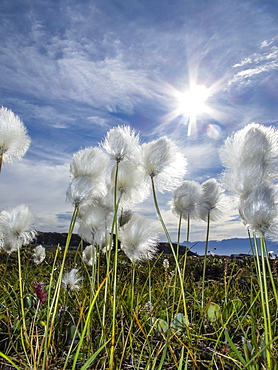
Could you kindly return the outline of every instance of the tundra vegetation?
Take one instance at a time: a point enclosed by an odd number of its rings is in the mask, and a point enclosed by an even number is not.
[[[98,147],[86,148],[74,154],[70,166],[70,181],[66,196],[73,207],[66,243],[53,248],[45,248],[35,243],[36,232],[33,223],[33,215],[25,204],[0,212],[0,267],[1,279],[0,302],[0,369],[64,370],[69,369],[153,369],[278,369],[277,328],[278,297],[277,292],[278,260],[270,255],[266,243],[266,235],[277,241],[277,175],[278,133],[274,128],[252,123],[227,138],[220,151],[220,157],[225,168],[220,180],[210,179],[201,184],[194,181],[185,181],[187,162],[175,144],[165,136],[151,142],[140,144],[139,137],[129,126],[119,126],[111,129]],[[208,254],[210,225],[225,212],[226,192],[233,198],[249,237],[251,253],[249,258],[238,260]],[[3,177],[5,163],[21,158],[28,148],[30,140],[21,120],[7,109],[3,107],[0,111],[0,155]],[[179,253],[180,230],[186,230],[186,238],[189,242],[191,224],[201,218],[206,224],[206,245],[203,257]],[[155,210],[172,252],[169,256],[157,253],[157,236],[150,222],[142,215],[132,212],[132,207],[152,196]],[[178,246],[175,250],[158,203],[157,192],[173,191],[172,211],[177,217],[177,234]],[[82,241],[76,250],[70,249],[70,241],[76,224]]]

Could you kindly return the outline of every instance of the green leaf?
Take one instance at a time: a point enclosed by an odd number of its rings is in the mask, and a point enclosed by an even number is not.
[[[165,320],[161,319],[155,319],[154,317],[154,321],[153,326],[159,333],[163,333],[166,334],[169,329],[169,325],[168,324]]]
[[[234,315],[235,312],[239,312],[243,305],[242,301],[238,299],[234,299],[230,301],[229,301],[225,307],[224,308],[222,314],[224,320],[226,321],[230,316]]]
[[[174,318],[170,325],[171,328],[174,333],[178,335],[182,334],[182,331],[184,331],[186,326],[186,321],[185,316],[181,313],[177,313]]]
[[[208,307],[207,312],[207,317],[210,322],[215,322],[219,320],[221,316],[221,309],[219,305],[215,303],[211,302]]]
[[[95,359],[105,346],[109,343],[110,339],[104,344],[104,345],[99,348],[98,349],[85,363],[81,368],[80,370],[84,370],[88,369],[88,368]]]

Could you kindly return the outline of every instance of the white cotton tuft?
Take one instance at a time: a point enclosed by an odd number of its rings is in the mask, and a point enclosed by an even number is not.
[[[105,208],[98,205],[93,206],[81,207],[79,213],[79,224],[78,235],[84,240],[89,243],[94,245],[98,245],[102,247],[108,243],[109,237],[109,233],[111,229],[111,224],[112,222],[111,217],[111,213]]]
[[[31,141],[28,135],[25,127],[21,120],[10,110],[4,107],[0,108],[0,157],[3,162],[7,163],[11,163],[22,158],[28,149]]]
[[[148,220],[144,216],[137,214],[133,214],[129,222],[122,227],[119,232],[119,239],[121,243],[121,248],[125,253],[129,259],[133,262],[152,258],[156,252],[156,248],[157,242],[156,243],[157,236],[154,232],[153,228]]]
[[[172,207],[172,211],[177,217],[181,217],[186,220],[190,217],[192,219],[197,219],[199,216],[198,210],[198,206],[201,194],[201,185],[194,181],[184,181],[181,186],[176,189],[173,194]]]
[[[37,264],[37,265],[43,262],[46,256],[45,248],[41,245],[39,245],[33,250],[34,252],[32,256],[35,264]]]
[[[156,189],[161,192],[174,190],[178,186],[180,185],[186,172],[187,164],[187,160],[179,151],[176,145],[167,137],[163,137],[151,142],[142,144],[142,165],[146,176],[154,179]]]
[[[74,178],[85,176],[91,176],[98,179],[103,177],[103,182],[105,181],[106,171],[108,164],[109,159],[106,153],[101,149],[97,147],[89,147],[79,151],[74,154],[70,167],[70,175]]]
[[[131,207],[143,201],[148,197],[150,190],[149,184],[145,179],[143,170],[140,166],[136,166],[132,163],[128,161],[123,161],[118,165],[117,182],[116,186],[117,188],[117,200],[120,199],[120,206],[124,208]],[[112,193],[112,197],[114,196],[115,182],[116,170],[115,166],[112,171],[111,178],[111,185],[110,190]]]
[[[239,213],[246,228],[253,232],[257,232],[262,235],[265,235],[268,231],[272,232],[276,228],[278,212],[278,206],[277,189],[273,186],[260,186],[262,187],[255,188],[253,192],[249,194],[247,198],[241,200],[239,206]]]
[[[97,256],[96,248],[92,245],[87,245],[85,249],[82,252],[82,258],[85,263],[89,266],[93,266],[95,264],[96,260],[96,254]]]
[[[106,183],[104,182],[102,178],[95,178],[91,176],[83,176],[77,177],[72,179],[69,185],[66,195],[66,199],[74,205],[77,206],[91,202],[97,201],[99,197],[100,198],[106,195],[107,191]]]
[[[2,248],[9,254],[25,245],[28,245],[35,237],[37,233],[35,230],[29,229],[32,225],[34,219],[32,213],[26,205],[22,204],[14,208],[0,213],[0,233],[2,241]]]
[[[216,221],[222,214],[221,210],[219,206],[221,206],[221,201],[223,197],[223,192],[215,178],[212,178],[202,183],[202,191],[199,200],[198,208],[199,216],[202,220],[206,221],[209,215],[210,221]]]
[[[223,146],[220,150],[220,158],[225,168],[222,184],[228,190],[235,193],[241,198],[247,197],[255,187],[263,185],[270,181],[275,181],[277,177],[278,149],[278,134],[275,128],[252,123],[227,138]]]
[[[70,272],[66,272],[63,277],[62,280],[63,289],[71,291],[78,290],[80,289],[80,284],[83,279],[83,277],[79,275],[79,273],[78,269],[73,268]]]
[[[138,163],[138,156],[140,156],[140,152],[139,137],[129,126],[117,126],[108,131],[104,140],[101,144],[102,148],[108,153],[111,158],[117,162],[120,162],[124,160],[130,160],[135,163]]]

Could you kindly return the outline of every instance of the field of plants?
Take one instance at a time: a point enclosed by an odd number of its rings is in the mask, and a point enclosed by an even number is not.
[[[183,278],[187,312],[187,319],[184,314],[183,299],[173,256],[159,256],[154,260],[133,265],[124,254],[120,252],[118,258],[117,286],[115,300],[116,305],[114,369],[262,369],[266,360],[266,351],[264,337],[264,322],[261,310],[260,297],[260,288],[257,282],[255,261],[252,257],[242,260],[213,256],[208,257],[205,284],[205,304],[202,305],[202,281],[203,257],[187,257]],[[35,264],[32,257],[32,249],[21,250],[22,257],[23,313],[22,312],[18,274],[18,262],[16,256],[1,254],[1,304],[0,308],[1,336],[0,349],[5,356],[0,359],[0,369],[41,369],[44,362],[44,368],[53,369],[108,369],[111,352],[113,289],[109,283],[106,297],[103,283],[107,275],[106,257],[102,254],[98,257],[95,273],[83,260],[81,250],[69,251],[65,271],[78,270],[78,277],[71,282],[75,287],[63,285],[57,303],[55,316],[49,317],[63,256],[63,251],[47,249],[45,261],[39,265]],[[272,317],[276,317],[277,305],[269,287],[269,307]],[[274,259],[270,261],[275,282],[278,275],[278,260]],[[274,358],[278,358],[276,344],[272,350]],[[182,269],[185,256],[180,256],[180,265]],[[277,333],[276,322],[273,322],[273,332]]]
[[[278,260],[270,255],[265,240],[266,235],[278,241],[278,193],[277,188],[278,130],[253,123],[226,139],[220,153],[225,170],[221,177],[221,185],[215,178],[200,182],[185,180],[187,160],[167,136],[140,145],[138,135],[128,126],[121,126],[110,129],[100,146],[81,150],[74,154],[70,168],[70,181],[66,195],[73,209],[65,244],[52,249],[33,244],[37,233],[33,225],[33,215],[26,204],[0,211],[0,370],[37,370],[106,370],[217,369],[278,370],[277,330],[278,298],[277,288]],[[208,255],[210,224],[225,212],[226,197],[224,190],[230,193],[249,236],[252,256],[241,260]],[[20,159],[28,148],[30,140],[20,119],[5,108],[0,108],[0,165]],[[192,223],[198,219],[206,223],[206,241],[203,258],[179,253],[179,242],[182,228],[189,242]],[[157,254],[157,236],[148,218],[132,211],[133,207],[148,197],[152,197],[155,211],[172,253],[168,256]],[[174,247],[157,200],[157,192],[173,191],[172,210],[177,217],[177,251]],[[76,225],[81,242],[77,250],[70,250],[70,241]]]

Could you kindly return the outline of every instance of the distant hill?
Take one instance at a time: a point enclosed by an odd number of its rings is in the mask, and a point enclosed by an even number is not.
[[[225,255],[229,256],[232,254],[252,254],[250,244],[249,238],[233,238],[231,239],[225,239],[221,241],[213,240],[209,240],[208,250],[213,253],[219,255]],[[204,255],[205,245],[205,241],[200,241],[196,242],[189,242],[188,246],[190,250],[200,255]],[[274,253],[278,255],[278,244],[271,241],[267,241],[267,246],[269,251],[274,251]],[[182,245],[186,245],[186,242],[183,242]]]
[[[250,242],[248,238],[234,238],[230,239],[226,239],[221,241],[211,240],[209,242],[208,250],[213,253],[219,255],[225,255],[229,256],[232,254],[251,254]],[[36,244],[40,244],[44,246],[57,246],[59,243],[62,247],[66,244],[67,233],[49,232],[38,232],[36,240]],[[193,254],[203,255],[205,248],[205,241],[198,241],[196,242],[189,242],[190,253],[187,255],[195,255]],[[169,243],[165,242],[158,242],[158,251],[159,253],[163,251],[166,254],[171,254],[171,249]],[[268,250],[271,251],[278,255],[278,244],[270,241],[267,241]],[[74,247],[78,246],[81,240],[78,234],[73,234],[71,239],[70,246]],[[183,254],[185,250],[186,242],[182,242],[180,246],[180,254]],[[176,243],[173,243],[174,249],[176,249]],[[84,243],[85,246],[89,243]]]
[[[63,247],[64,245],[65,247],[67,237],[67,233],[47,232],[41,232],[39,231],[35,241],[35,243],[39,245],[40,244],[44,246],[57,246],[58,244]],[[164,252],[166,254],[171,254],[171,249],[169,243],[164,242],[160,242],[157,247],[158,251],[158,253]],[[72,234],[70,245],[72,247],[77,247],[82,239],[77,235],[79,234]],[[185,246],[181,245],[179,249],[179,254],[184,254],[185,250]],[[189,250],[188,255],[196,255],[196,253],[190,251]],[[173,243],[174,250],[176,250],[177,246],[177,244]],[[84,246],[89,245],[85,241]]]

